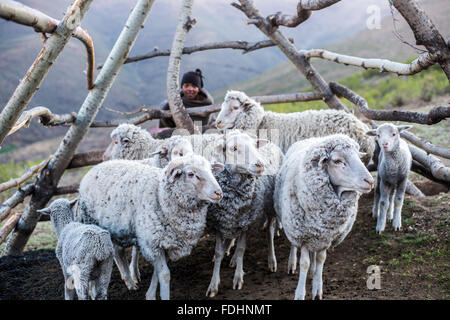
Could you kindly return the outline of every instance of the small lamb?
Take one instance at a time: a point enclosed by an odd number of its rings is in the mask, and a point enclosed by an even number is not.
[[[109,232],[97,226],[91,225],[87,225],[73,221],[73,215],[71,207],[76,201],[70,202],[66,199],[57,199],[47,208],[37,210],[42,214],[49,214],[54,227],[58,242],[56,249],[56,255],[61,265],[65,281],[65,300],[73,300],[75,291],[79,300],[89,300],[89,293],[92,299],[97,300],[106,300],[109,283],[113,266],[113,257],[114,251]],[[71,287],[70,280],[71,276],[73,279],[73,287]]]
[[[370,136],[376,136],[380,149],[378,164],[377,182],[374,194],[374,204],[372,214],[373,218],[377,218],[376,232],[380,233],[385,230],[386,220],[386,215],[388,220],[393,220],[393,227],[395,231],[400,230],[401,226],[401,213],[405,191],[412,162],[412,156],[407,143],[400,138],[400,132],[411,128],[411,126],[395,126],[389,123],[385,123],[377,128],[366,132]]]
[[[294,248],[299,248],[301,252],[299,267],[299,279],[294,299],[304,299],[306,279],[310,265],[310,252],[311,254],[311,271],[313,275],[312,288],[312,297],[322,299],[322,272],[327,249],[336,246],[343,241],[352,228],[357,213],[359,194],[369,192],[372,188],[374,180],[360,159],[362,155],[356,142],[347,136],[338,134],[319,138],[312,138],[300,141],[292,145],[286,154],[280,170],[276,178],[274,197],[275,208],[278,218],[281,222],[286,235],[292,245],[289,263],[297,259],[292,256]]]

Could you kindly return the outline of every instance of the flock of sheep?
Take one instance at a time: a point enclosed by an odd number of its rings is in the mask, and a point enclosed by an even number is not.
[[[166,263],[188,256],[205,233],[216,237],[213,274],[205,295],[213,297],[219,292],[221,259],[236,245],[230,264],[235,267],[233,289],[241,289],[244,282],[243,260],[248,230],[266,230],[268,246],[268,268],[273,272],[278,271],[273,236],[282,229],[292,245],[287,270],[293,273],[297,270],[297,250],[300,249],[298,286],[295,292],[295,299],[304,299],[308,272],[312,279],[312,298],[322,298],[322,273],[327,249],[338,245],[349,233],[356,218],[359,196],[373,189],[374,181],[366,166],[373,157],[376,142],[380,147],[373,216],[378,218],[376,231],[383,232],[387,219],[393,219],[393,226],[396,230],[401,228],[401,209],[411,161],[411,156],[405,142],[399,138],[399,132],[408,128],[385,124],[372,131],[353,115],[342,111],[326,110],[282,114],[265,111],[259,103],[238,91],[228,91],[215,124],[221,132],[198,135],[174,136],[164,140],[156,140],[145,130],[130,124],[122,124],[111,133],[112,142],[104,153],[104,162],[92,168],[81,180],[76,208],[67,199],[58,199],[40,212],[50,214],[58,239],[56,254],[61,264],[66,282],[73,277],[73,286],[65,285],[65,299],[72,299],[75,291],[79,299],[106,299],[114,260],[128,289],[135,290],[140,279],[138,263],[139,252],[155,268],[145,299],[155,299],[159,283],[161,299],[170,299],[170,271]],[[126,259],[125,248],[133,247],[131,263]],[[264,134],[270,139],[261,139]]]

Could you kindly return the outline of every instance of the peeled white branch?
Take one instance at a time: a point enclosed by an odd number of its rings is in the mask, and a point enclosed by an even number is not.
[[[16,1],[8,0],[3,0],[0,4],[0,18],[16,22],[16,23],[33,27],[36,32],[44,33],[53,33],[56,29],[60,21],[49,16],[37,10],[24,5]],[[78,26],[73,32],[73,36],[82,42],[85,47],[87,52],[88,65],[87,80],[88,84],[87,86],[89,90],[93,87],[94,69],[95,62],[93,42],[87,31]]]
[[[8,217],[12,209],[16,207],[18,204],[23,202],[25,198],[34,192],[35,188],[34,184],[28,184],[28,185],[22,188],[20,188],[7,200],[1,205],[0,206],[0,222],[4,220],[7,216]]]
[[[413,159],[420,163],[425,167],[430,169],[432,175],[438,179],[445,181],[450,184],[450,168],[445,166],[439,159],[433,156],[428,154],[422,150],[414,146],[409,144],[409,148],[411,152]]]
[[[410,142],[424,150],[428,153],[431,153],[442,157],[448,159],[450,159],[450,150],[442,147],[436,146],[432,144],[428,141],[423,140],[411,133],[406,131],[402,131],[401,134],[402,137]]]
[[[25,174],[18,178],[12,179],[8,181],[1,184],[0,185],[0,193],[7,190],[18,186],[27,180],[46,166],[49,161],[50,161],[51,157],[49,157],[49,158],[34,166],[26,170]]]
[[[429,67],[437,62],[437,58],[429,53],[423,54],[408,64],[400,63],[384,59],[375,59],[355,57],[336,53],[322,49],[311,49],[309,50],[299,50],[299,52],[309,58],[319,58],[341,64],[361,67],[365,69],[377,69],[381,72],[391,72],[400,75],[413,75]]]
[[[21,215],[21,213],[13,213],[5,223],[0,230],[0,244],[4,242],[9,234],[10,234],[19,220]]]

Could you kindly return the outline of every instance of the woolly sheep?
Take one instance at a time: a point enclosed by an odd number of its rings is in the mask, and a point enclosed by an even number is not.
[[[293,144],[285,156],[282,166],[276,178],[274,197],[276,211],[286,235],[292,246],[301,250],[299,279],[294,299],[304,299],[306,277],[310,264],[310,258],[309,253],[311,253],[313,281],[312,286],[312,297],[322,299],[322,271],[326,256],[326,250],[339,244],[350,231],[355,220],[357,212],[357,205],[360,193],[365,193],[370,191],[373,185],[373,178],[360,160],[359,147],[355,141],[344,135],[338,134],[324,137],[307,139]],[[295,263],[296,258],[291,255],[297,251],[291,249],[290,263]]]
[[[225,163],[225,170],[216,176],[217,180],[223,191],[224,197],[219,203],[209,205],[207,219],[207,232],[216,236],[216,240],[213,275],[206,293],[207,296],[213,297],[217,294],[220,281],[220,266],[226,250],[226,244],[237,238],[235,253],[231,260],[230,266],[236,266],[233,282],[233,289],[241,289],[243,284],[243,258],[246,247],[246,238],[248,229],[257,226],[262,226],[264,221],[274,221],[275,214],[273,206],[273,193],[275,176],[282,161],[283,154],[279,148],[266,140],[256,140],[244,133],[234,130],[219,138],[211,146],[212,150],[206,149],[206,154],[216,161]],[[274,224],[270,223],[268,230],[269,251],[268,256],[269,270],[276,272],[276,260],[273,243],[274,231]]]
[[[376,136],[380,147],[377,180],[374,195],[373,217],[377,219],[376,231],[380,233],[385,230],[386,220],[386,215],[388,220],[393,220],[392,224],[395,230],[400,230],[401,226],[401,213],[407,181],[412,163],[412,157],[407,143],[400,138],[400,132],[411,128],[411,126],[395,126],[389,123],[385,123],[376,129],[366,132],[370,136]]]
[[[207,204],[219,202],[222,197],[222,192],[212,173],[223,170],[223,165],[219,164],[212,165],[203,157],[196,155],[189,155],[174,159],[163,169],[150,166],[131,160],[112,160],[104,162],[92,168],[81,181],[79,191],[79,204],[84,222],[96,224],[108,230],[115,245],[115,261],[129,289],[135,287],[124,254],[124,248],[137,245],[145,259],[152,263],[155,271],[145,298],[156,299],[156,286],[159,281],[161,299],[170,299],[170,272],[166,262],[166,257],[174,261],[189,255],[203,233],[206,223]]]
[[[66,199],[56,199],[48,208],[37,210],[42,214],[49,214],[55,230],[58,241],[56,249],[56,255],[61,265],[65,281],[65,300],[73,300],[75,291],[79,300],[88,300],[90,291],[92,299],[97,300],[107,299],[107,292],[111,276],[113,264],[113,255],[114,251],[109,232],[97,226],[91,225],[87,225],[73,221],[73,215],[71,207],[75,202],[71,203]],[[70,277],[73,279],[73,287],[71,286]]]
[[[244,130],[260,131],[264,129],[271,135],[270,140],[281,148],[285,154],[290,145],[300,140],[313,137],[318,137],[341,133],[349,136],[355,140],[360,146],[361,151],[367,154],[362,158],[365,164],[369,163],[375,148],[374,142],[364,134],[370,129],[352,114],[343,111],[331,110],[313,110],[284,114],[264,110],[260,103],[248,97],[244,92],[230,90],[227,93],[216,121],[217,128],[221,130],[234,128]]]

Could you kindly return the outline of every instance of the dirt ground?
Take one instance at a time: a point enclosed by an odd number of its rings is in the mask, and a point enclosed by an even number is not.
[[[395,233],[389,224],[382,236],[375,234],[375,220],[371,219],[372,193],[364,196],[360,200],[358,216],[351,232],[342,244],[328,252],[323,274],[324,284],[324,299],[450,299],[450,205],[449,190],[435,184],[427,183],[418,186],[427,194],[433,194],[422,198],[406,197],[403,209],[403,229]],[[265,300],[292,299],[298,280],[298,274],[290,275],[286,273],[287,262],[289,253],[289,244],[283,233],[276,240],[276,251],[278,263],[278,271],[272,274],[267,268],[267,248],[264,233],[249,236],[244,261],[244,286],[242,290],[232,290],[232,282],[234,270],[228,266],[230,257],[226,257],[222,265],[221,280],[218,296],[212,299],[257,299]],[[63,299],[63,275],[53,250],[32,250],[18,256],[0,258],[0,300],[39,299]],[[171,299],[209,299],[205,295],[212,272],[212,261],[214,242],[210,236],[202,240],[189,257],[169,264],[171,272]],[[114,267],[109,292],[109,299],[123,300],[134,299],[143,300],[152,274],[152,266],[141,258],[140,267],[142,280],[138,291],[131,292],[127,290],[116,267]],[[366,269],[371,265],[378,265],[381,270],[381,290],[368,290],[366,282],[369,276]],[[310,296],[311,283],[309,279],[307,285],[307,300]]]

